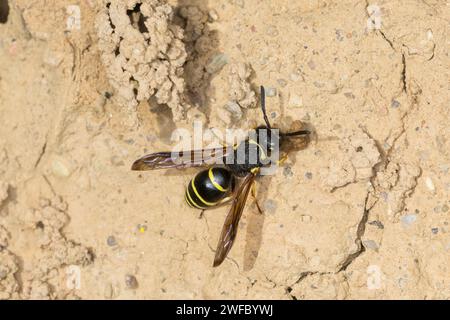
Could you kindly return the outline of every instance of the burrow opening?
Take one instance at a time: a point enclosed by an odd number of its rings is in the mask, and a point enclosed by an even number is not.
[[[142,33],[146,33],[149,31],[145,24],[146,19],[147,19],[142,13],[140,9],[141,5],[141,3],[137,3],[133,9],[134,10],[127,10],[127,15],[129,16],[132,26],[137,29]]]
[[[0,0],[0,23],[6,23],[8,19],[10,9],[9,6],[9,1],[7,0]]]

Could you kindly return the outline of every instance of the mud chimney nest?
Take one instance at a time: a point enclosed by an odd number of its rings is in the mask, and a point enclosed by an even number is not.
[[[173,8],[162,0],[111,0],[105,2],[98,15],[96,23],[102,60],[105,66],[109,80],[115,91],[119,103],[124,106],[134,108],[142,101],[148,100],[153,97],[158,104],[166,105],[171,109],[174,121],[182,120],[188,107],[184,100],[184,90],[183,67],[186,61],[187,55],[183,41],[183,29],[173,22],[174,15]]]

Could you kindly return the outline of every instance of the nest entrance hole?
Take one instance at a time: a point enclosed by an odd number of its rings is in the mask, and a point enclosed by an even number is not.
[[[135,5],[135,7],[131,10],[127,10],[127,15],[129,16],[132,26],[137,29],[142,33],[146,33],[149,31],[145,24],[145,22],[147,19],[142,13],[140,9],[141,7],[141,3],[139,3]]]
[[[0,0],[0,23],[4,24],[7,23],[8,18],[10,9],[9,8],[9,1],[7,0]]]

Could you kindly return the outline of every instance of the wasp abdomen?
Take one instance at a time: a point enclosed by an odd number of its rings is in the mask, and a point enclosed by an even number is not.
[[[187,188],[185,196],[187,203],[192,207],[200,209],[207,209],[218,205],[232,190],[234,183],[234,178],[231,172],[225,168],[212,167],[197,174],[190,182]]]

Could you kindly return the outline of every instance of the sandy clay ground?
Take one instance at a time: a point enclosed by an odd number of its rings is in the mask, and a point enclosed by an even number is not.
[[[450,140],[449,3],[444,0],[343,0],[260,1],[256,0],[170,0],[168,5],[159,0],[0,0],[0,299],[124,299],[128,298],[249,299],[450,299]],[[203,120],[205,128],[250,128],[262,122],[257,89],[260,84],[267,86],[269,117],[283,128],[298,119],[315,130],[315,137],[304,150],[293,153],[275,175],[259,178],[258,198],[265,212],[260,216],[252,200],[247,204],[234,248],[220,268],[211,267],[217,240],[228,209],[224,207],[207,212],[203,218],[184,203],[184,188],[196,171],[130,172],[132,162],[147,152],[171,149],[170,135],[177,126],[191,130],[193,119]]]

